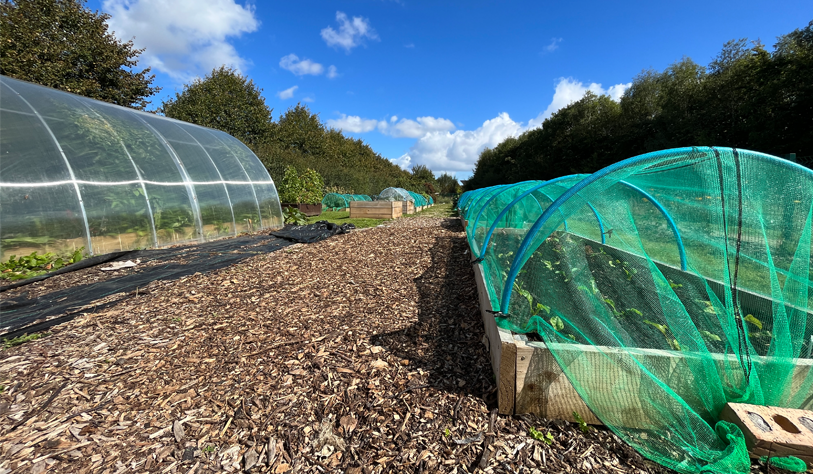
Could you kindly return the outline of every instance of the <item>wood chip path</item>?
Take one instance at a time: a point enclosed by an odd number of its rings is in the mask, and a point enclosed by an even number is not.
[[[529,416],[495,416],[496,389],[486,349],[465,237],[457,219],[410,218],[310,245],[297,245],[223,269],[170,282],[157,282],[104,312],[85,315],[51,330],[48,337],[0,352],[0,474],[56,472],[121,474],[126,472],[175,473],[243,472],[368,474],[373,473],[664,473],[603,429],[582,433],[575,424],[550,422]],[[530,427],[551,436],[547,443],[530,438]],[[56,276],[47,284],[59,287]]]

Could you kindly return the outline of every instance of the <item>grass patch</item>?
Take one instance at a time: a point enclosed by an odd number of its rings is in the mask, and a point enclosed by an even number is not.
[[[352,223],[358,228],[374,227],[386,221],[382,219],[358,218],[352,219],[349,216],[349,211],[324,211],[321,215],[317,216],[308,217],[308,223],[310,224],[319,221],[327,220],[329,222],[341,225],[342,224]]]
[[[404,217],[457,217],[457,211],[452,208],[451,202],[436,204],[415,214],[409,215]]]
[[[2,347],[4,350],[29,342],[40,339],[41,338],[48,334],[46,333],[36,333],[32,334],[26,334],[14,338],[2,339]]]

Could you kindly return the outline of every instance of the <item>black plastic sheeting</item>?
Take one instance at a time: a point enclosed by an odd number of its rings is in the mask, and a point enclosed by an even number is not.
[[[313,224],[297,226],[293,225],[286,225],[283,229],[271,233],[271,235],[296,242],[303,243],[311,243],[323,240],[335,235],[348,233],[356,227],[351,223],[341,225],[330,223],[327,221],[319,221]]]
[[[86,285],[79,285],[32,298],[24,291],[12,298],[3,298],[0,302],[0,336],[6,338],[43,331],[52,326],[68,321],[85,312],[101,311],[149,285],[154,280],[176,280],[199,272],[204,273],[229,266],[256,255],[268,253],[287,247],[297,242],[308,243],[323,240],[337,234],[348,233],[354,226],[347,224],[340,226],[323,221],[307,226],[289,226],[271,235],[264,234],[232,238],[189,246],[115,253],[90,258],[61,269],[59,274],[111,261],[142,260],[138,267],[122,272],[121,276]],[[44,275],[0,287],[0,292],[13,287],[17,288],[44,279]],[[89,310],[85,307],[95,301],[116,294],[121,294],[119,298]]]

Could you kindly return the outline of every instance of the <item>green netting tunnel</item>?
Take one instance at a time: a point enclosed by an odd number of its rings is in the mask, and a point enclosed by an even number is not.
[[[458,203],[474,258],[482,264],[492,308],[499,326],[543,341],[589,408],[606,425],[645,456],[680,472],[749,473],[750,463],[741,431],[718,417],[726,402],[810,409],[813,405],[811,286],[811,221],[813,217],[813,171],[765,154],[727,148],[694,147],[655,152],[622,161],[590,175],[567,176],[547,181],[531,181],[480,189],[463,194]],[[813,430],[802,421],[795,420],[800,429]]]
[[[349,207],[349,202],[354,201],[371,201],[372,199],[366,195],[343,194],[335,193],[328,193],[323,197],[322,204],[324,208],[335,210],[345,209]]]
[[[86,252],[98,254],[144,247],[156,247],[228,237],[243,232],[283,226],[282,211],[275,186],[268,172],[253,152],[235,138],[223,132],[91,99],[6,77],[0,75],[0,257],[26,255],[34,251],[65,253],[84,247]]]

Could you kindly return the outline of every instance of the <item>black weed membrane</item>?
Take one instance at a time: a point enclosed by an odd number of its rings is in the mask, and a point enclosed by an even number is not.
[[[296,226],[292,225],[286,225],[283,229],[271,233],[271,235],[288,240],[300,243],[311,243],[323,240],[335,235],[348,233],[356,227],[351,223],[341,225],[330,223],[327,221],[319,221],[313,224]]]
[[[230,266],[257,255],[273,252],[297,243],[314,243],[338,234],[344,234],[355,228],[352,224],[337,225],[321,221],[314,224],[301,226],[287,226],[276,232],[221,240],[195,245],[124,252],[91,257],[55,272],[0,287],[0,293],[27,285],[60,274],[100,265],[139,259],[140,263],[134,270],[124,275],[89,284],[58,290],[36,297],[29,297],[29,292],[24,290],[13,297],[0,298],[0,337],[9,338],[45,330],[50,327],[70,320],[88,310],[88,305],[96,301],[118,293],[122,296],[94,307],[95,312],[116,304],[122,299],[157,280],[175,280],[197,273],[205,273]]]

